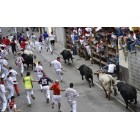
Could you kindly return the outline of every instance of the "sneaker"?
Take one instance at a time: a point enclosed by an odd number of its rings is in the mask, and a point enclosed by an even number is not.
[[[46,99],[47,103],[49,103],[49,98]]]
[[[60,110],[58,110],[58,112],[63,112]]]
[[[33,105],[29,104],[27,105],[30,107]]]
[[[62,78],[61,81],[62,82],[63,82]]]
[[[35,99],[35,98],[32,94],[31,96],[34,101]]]
[[[41,92],[43,92],[43,89],[41,89]]]
[[[17,93],[18,96],[21,96],[19,95],[21,94]]]

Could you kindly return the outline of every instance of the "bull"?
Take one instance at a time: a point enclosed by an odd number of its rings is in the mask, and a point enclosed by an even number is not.
[[[64,50],[60,53],[62,56],[65,62],[65,64],[67,59],[69,64],[70,64],[69,60],[71,59],[72,63],[73,61],[74,58],[73,58],[71,53],[70,50],[65,50],[67,49]]]
[[[26,64],[27,66],[27,70],[31,64],[32,70],[33,68],[33,55],[29,54],[31,55],[25,54],[20,55],[22,56],[24,60],[23,64]]]
[[[136,88],[131,85],[128,84],[124,82],[118,82],[117,85],[118,90],[120,93],[126,104],[126,108],[128,109],[128,103],[134,102],[132,101],[134,100],[135,101],[134,104],[137,104],[137,92]]]
[[[81,65],[77,70],[79,70],[82,77],[82,80],[84,80],[84,75],[85,77],[85,78],[88,82],[89,84],[90,89],[91,87],[91,82],[93,87],[94,86],[93,79],[93,74],[92,69],[85,65]]]
[[[111,75],[103,73],[102,71],[97,71],[97,72],[93,74],[97,75],[98,78],[100,82],[102,87],[104,90],[106,94],[106,99],[107,97],[110,101],[110,95],[112,92],[112,86],[113,88],[115,97],[117,93],[116,91],[115,82],[115,81],[113,77]]]

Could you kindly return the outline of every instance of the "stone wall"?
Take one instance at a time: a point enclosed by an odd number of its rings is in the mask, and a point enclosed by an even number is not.
[[[129,52],[128,57],[129,62],[128,60],[129,77],[129,83],[136,87],[136,88],[140,90],[140,48],[136,48],[137,53],[135,54],[136,53],[130,54]]]

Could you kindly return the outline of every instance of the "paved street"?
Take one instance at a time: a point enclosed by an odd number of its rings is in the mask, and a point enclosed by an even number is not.
[[[60,86],[64,89],[68,88],[69,87],[69,83],[72,82],[74,83],[74,88],[78,91],[80,95],[78,99],[77,100],[77,111],[80,112],[125,112],[136,111],[140,111],[140,106],[139,101],[140,97],[138,95],[138,104],[135,106],[134,104],[129,110],[125,109],[124,102],[121,96],[118,93],[117,97],[114,97],[114,95],[111,95],[111,100],[109,101],[105,98],[105,94],[103,90],[100,87],[100,85],[96,76],[94,74],[94,78],[95,86],[91,88],[89,88],[88,83],[86,80],[82,80],[79,71],[75,70],[82,64],[85,64],[92,68],[93,72],[94,72],[99,69],[99,65],[91,64],[90,61],[86,61],[78,56],[74,56],[74,62],[70,65],[64,63],[63,59],[61,59],[63,69],[66,70],[62,73],[64,73],[63,78],[64,82],[60,82]],[[17,108],[19,108],[24,112],[57,112],[57,108],[56,106],[53,110],[51,107],[51,103],[47,104],[45,98],[44,94],[41,92],[38,83],[34,83],[34,94],[36,98],[35,100],[32,100],[32,107],[28,107],[27,104],[25,96],[24,88],[23,83],[23,78],[19,76],[18,75],[18,80],[20,93],[21,95],[20,96],[16,98],[17,106]],[[56,43],[56,47],[55,52],[52,56],[50,52],[46,52],[45,48],[42,49],[44,50],[40,53],[39,54],[38,50],[34,50],[34,54],[35,54],[37,58],[33,61],[41,61],[45,70],[45,72],[50,78],[54,80],[58,79],[52,67],[49,67],[51,61],[55,59],[63,49],[63,47]],[[69,106],[65,97],[64,96],[64,92],[61,92],[62,98],[62,111],[65,112],[69,112],[70,110]],[[14,59],[12,54],[10,54],[9,57],[9,66],[12,66],[15,70],[19,71],[14,63]],[[30,70],[34,80],[38,80],[37,79],[36,73],[31,70]],[[25,70],[24,75],[25,77],[26,72]]]

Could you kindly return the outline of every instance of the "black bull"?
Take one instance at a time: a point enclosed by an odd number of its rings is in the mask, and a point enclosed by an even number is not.
[[[133,102],[133,100],[135,100],[134,104],[137,104],[137,90],[132,86],[126,83],[122,82],[119,82],[117,83],[118,91],[120,91],[120,93],[124,100],[126,104],[126,108],[128,108],[128,104],[129,102],[127,101]]]
[[[31,66],[33,70],[33,55],[29,54],[31,55],[23,54],[22,55],[22,56],[24,60],[23,64],[26,64],[27,65],[27,69],[28,69],[30,65],[31,65]]]
[[[89,86],[91,89],[91,82],[93,87],[94,86],[93,79],[93,73],[91,69],[87,66],[86,65],[82,65],[76,70],[79,70],[82,77],[82,80],[84,80],[83,76],[85,76],[86,80],[89,82]]]
[[[65,62],[65,64],[67,59],[69,64],[70,64],[69,59],[70,61],[70,58],[73,63],[73,58],[71,52],[68,50],[64,50],[59,54],[61,54]]]

